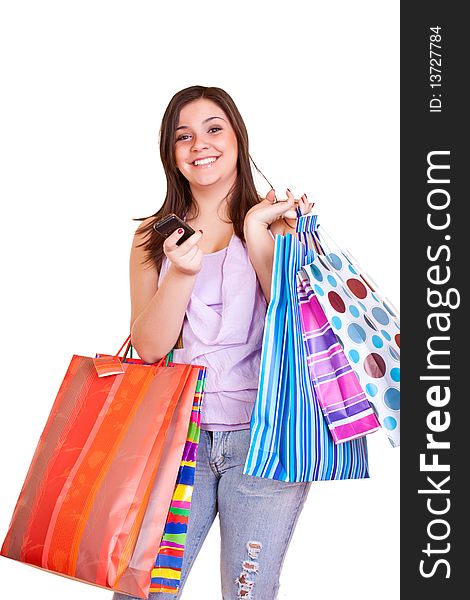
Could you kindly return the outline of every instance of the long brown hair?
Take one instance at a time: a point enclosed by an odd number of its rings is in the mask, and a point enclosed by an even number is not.
[[[258,172],[266,179],[249,155],[248,135],[245,124],[238,109],[229,94],[219,87],[191,86],[176,93],[172,98],[164,113],[159,134],[160,155],[167,182],[167,189],[164,203],[158,211],[149,217],[134,218],[135,221],[142,221],[154,217],[145,225],[138,228],[146,239],[140,244],[147,253],[144,263],[153,263],[159,272],[163,258],[163,239],[153,228],[154,223],[172,213],[184,218],[188,211],[193,205],[193,198],[188,181],[177,168],[175,160],[175,133],[181,110],[186,104],[199,99],[205,98],[214,102],[225,112],[234,130],[238,143],[237,178],[229,191],[228,216],[233,225],[235,234],[244,242],[243,226],[245,214],[261,200],[255,187],[250,161]]]

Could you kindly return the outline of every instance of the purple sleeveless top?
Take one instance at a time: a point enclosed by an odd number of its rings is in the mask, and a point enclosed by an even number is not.
[[[234,233],[227,248],[204,256],[201,270],[198,274],[186,312],[183,325],[183,348],[174,350],[174,362],[207,365],[207,376],[201,416],[201,428],[208,430],[229,430],[249,428],[251,416],[258,389],[261,349],[266,311],[266,302],[254,269],[249,259],[246,247]],[[159,284],[168,268],[170,262],[164,257],[159,279]]]

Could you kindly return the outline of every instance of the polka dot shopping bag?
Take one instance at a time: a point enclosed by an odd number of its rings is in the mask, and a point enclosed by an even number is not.
[[[399,426],[400,406],[400,331],[398,314],[384,297],[372,280],[357,263],[350,253],[340,248],[325,231],[323,227],[312,227],[312,216],[300,216],[297,223],[297,232],[307,247],[314,247],[313,260],[302,268],[301,276],[307,278],[364,392],[377,414],[379,420],[393,447],[399,446],[400,440]]]

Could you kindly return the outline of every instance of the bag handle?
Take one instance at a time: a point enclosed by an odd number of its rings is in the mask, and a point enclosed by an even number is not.
[[[296,231],[299,240],[305,247],[305,254],[309,248],[313,250],[318,254],[322,255],[326,254],[322,241],[320,239],[319,230],[320,226],[317,222],[318,215],[314,214],[303,215],[299,207],[295,208],[297,213]]]
[[[123,362],[126,358],[130,350],[132,358],[132,353],[133,347],[131,341],[131,336],[130,333],[114,357],[115,358],[120,358],[119,356],[124,347],[126,347],[122,358]],[[153,364],[160,366],[164,361],[167,367],[169,363],[172,362],[173,356],[173,349],[168,354],[160,359],[160,360]]]

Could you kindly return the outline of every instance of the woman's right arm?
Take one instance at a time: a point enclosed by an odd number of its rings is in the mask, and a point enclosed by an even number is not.
[[[179,336],[187,307],[202,260],[202,253],[197,245],[201,237],[201,233],[197,232],[178,247],[175,242],[183,235],[175,232],[164,241],[164,251],[170,262],[169,268],[159,287],[158,284],[158,272],[155,266],[144,266],[145,250],[136,246],[144,240],[139,228],[135,233],[131,249],[130,264],[131,320],[130,327],[132,343],[143,362],[154,363],[167,354],[174,346]]]

